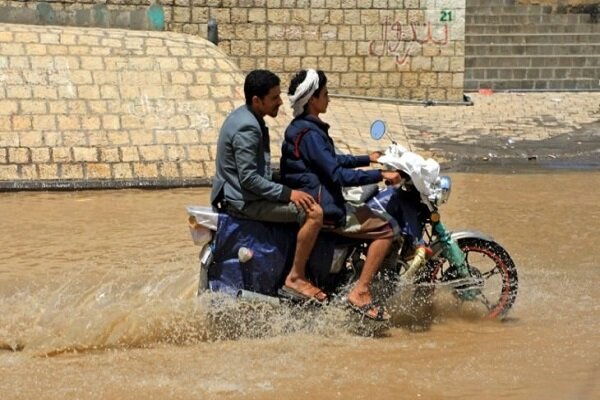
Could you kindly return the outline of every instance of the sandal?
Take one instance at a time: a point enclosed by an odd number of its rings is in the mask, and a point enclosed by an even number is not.
[[[327,294],[317,287],[313,287],[313,289],[309,295],[300,292],[288,286],[285,285],[278,290],[278,294],[282,297],[287,298],[295,302],[304,302],[312,300],[316,301],[318,303],[325,303],[328,299]]]
[[[378,322],[384,322],[390,320],[391,316],[386,312],[385,307],[381,304],[375,302],[371,302],[361,306],[354,304],[347,299],[347,305],[354,311],[361,315],[361,317],[365,317]],[[374,314],[370,312],[373,310]]]

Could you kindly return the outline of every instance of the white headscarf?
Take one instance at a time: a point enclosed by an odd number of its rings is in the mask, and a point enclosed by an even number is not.
[[[317,72],[313,69],[308,69],[307,72],[306,77],[302,83],[297,87],[294,94],[288,96],[291,106],[293,110],[293,116],[296,117],[302,114],[304,110],[304,106],[308,103],[309,100],[318,88],[319,84],[319,77]]]

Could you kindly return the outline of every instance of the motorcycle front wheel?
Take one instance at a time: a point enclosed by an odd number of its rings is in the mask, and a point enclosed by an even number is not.
[[[456,270],[442,255],[429,261],[424,272],[421,276],[423,281],[429,282],[434,288],[438,286],[449,286],[453,288],[455,294],[458,299],[471,301],[481,305],[486,318],[491,319],[503,319],[513,305],[517,296],[518,284],[517,269],[509,254],[500,245],[495,242],[477,238],[463,238],[458,240],[458,244],[466,256],[465,262],[469,271],[471,280],[478,283],[474,285],[461,287],[459,281]]]

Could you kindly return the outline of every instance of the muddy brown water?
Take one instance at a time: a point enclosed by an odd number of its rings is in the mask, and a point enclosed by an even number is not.
[[[516,303],[506,322],[483,322],[440,294],[433,323],[428,330],[416,331],[395,314],[392,328],[382,337],[363,337],[350,332],[343,322],[345,312],[332,308],[308,316],[258,305],[227,304],[219,321],[207,319],[214,299],[196,297],[198,248],[190,241],[184,206],[207,203],[208,188],[156,191],[135,190],[64,193],[0,193],[0,391],[2,399],[306,399],[600,399],[600,291],[599,278],[600,172],[556,172],[529,174],[451,174],[455,186],[449,203],[442,208],[442,217],[450,228],[473,228],[490,234],[511,253],[519,269],[520,289]]]

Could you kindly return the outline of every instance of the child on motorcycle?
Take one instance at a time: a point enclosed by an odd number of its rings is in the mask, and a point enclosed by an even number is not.
[[[347,296],[347,302],[350,307],[366,317],[379,321],[389,320],[390,316],[385,310],[384,306],[375,302],[371,294],[370,285],[399,231],[394,220],[374,212],[367,205],[354,206],[345,201],[342,192],[343,187],[372,184],[385,180],[395,184],[399,183],[401,178],[397,172],[376,170],[358,170],[353,168],[365,166],[375,162],[381,156],[381,152],[374,152],[369,155],[356,156],[336,154],[334,143],[328,132],[330,126],[318,118],[320,114],[326,112],[329,102],[326,75],[321,71],[310,69],[298,72],[292,79],[288,92],[294,118],[286,130],[282,148],[281,169],[282,181],[289,187],[309,193],[323,209],[324,228],[346,237],[371,240],[365,263],[358,280]]]

